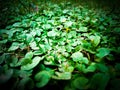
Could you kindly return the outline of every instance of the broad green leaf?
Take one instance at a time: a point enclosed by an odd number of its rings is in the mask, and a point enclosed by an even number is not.
[[[108,68],[105,64],[99,63],[97,64],[96,65],[97,69],[101,71],[102,72],[107,73],[108,72]]]
[[[93,89],[100,90],[105,90],[110,78],[111,77],[107,74],[101,73],[97,73],[93,75],[90,85],[90,88],[93,90]]]
[[[0,64],[1,64],[5,61],[6,57],[6,54],[5,53],[1,55],[0,58]]]
[[[9,51],[14,51],[18,49],[20,44],[21,43],[15,42],[14,41],[8,50]]]
[[[37,29],[39,30],[36,30],[36,35],[39,36],[41,35],[41,30]]]
[[[52,76],[53,79],[62,80],[70,80],[71,78],[71,72],[65,72],[61,73],[59,72],[55,72],[56,75]]]
[[[77,62],[76,69],[81,72],[85,72],[86,68],[85,64],[78,64]]]
[[[70,31],[68,34],[68,38],[72,38],[72,37],[76,38],[77,33],[75,32],[77,31]]]
[[[34,27],[33,28],[37,27],[37,22],[35,21],[30,21],[30,27]]]
[[[18,47],[22,50],[26,48],[28,46],[24,43],[20,43],[20,47]]]
[[[21,66],[21,70],[30,70],[37,66],[39,63],[43,58],[38,56],[34,57],[31,63]]]
[[[96,64],[95,63],[91,63],[84,71],[86,73],[91,72],[95,72],[96,68]]]
[[[33,56],[33,52],[31,51],[29,52],[27,52],[25,56],[25,58],[30,58],[31,60]]]
[[[71,27],[73,23],[72,21],[66,21],[65,23],[65,27]]]
[[[71,57],[72,57],[73,61],[80,61],[81,59],[82,57],[83,59],[83,54],[80,52],[76,52],[74,53],[73,53]]]
[[[36,43],[37,42],[31,42],[30,45],[31,49],[35,50],[39,50],[39,48]]]
[[[87,16],[84,21],[87,22],[91,21],[90,20],[90,18],[91,17]]]
[[[88,30],[88,28],[86,27],[80,26],[80,28],[76,31],[81,32],[87,32]]]
[[[10,64],[11,67],[16,67],[17,66],[18,58],[16,57],[12,57],[12,62]]]
[[[70,45],[66,45],[66,50],[67,52],[71,52],[73,50],[71,49],[75,49]]]
[[[75,87],[77,89],[83,90],[86,89],[86,86],[89,80],[85,77],[77,77],[76,79],[75,77],[75,81],[74,79],[72,83],[73,87]]]
[[[6,38],[5,40],[1,40],[0,43],[0,44],[4,44],[7,43],[8,40]]]
[[[86,64],[90,63],[89,62],[88,58],[84,57],[81,58],[83,63]]]
[[[110,53],[110,49],[106,48],[101,48],[97,49],[97,51],[98,53],[96,55],[97,57],[102,58],[106,56]]]
[[[44,24],[42,27],[42,28],[47,30],[52,28],[53,27],[49,24]]]
[[[26,34],[26,42],[30,43],[31,42],[34,40],[33,36],[30,34]]]
[[[21,22],[17,22],[12,25],[14,27],[20,27],[21,26]]]
[[[41,71],[37,73],[34,78],[35,78],[36,84],[37,87],[40,88],[46,86],[44,85],[48,85],[47,84],[50,80],[51,79],[51,75],[49,71]]]
[[[92,36],[94,35],[90,36],[90,39],[93,44],[95,47],[99,45],[98,44],[100,43],[100,36],[96,36],[98,35],[94,36]]]
[[[55,37],[57,34],[57,32],[53,30],[51,31],[50,31],[46,34],[50,37]]]
[[[23,58],[19,61],[20,65],[24,66],[22,65],[26,65],[32,63],[32,60],[29,58]]]
[[[60,22],[66,22],[67,19],[65,18],[67,17],[61,16],[60,18]]]

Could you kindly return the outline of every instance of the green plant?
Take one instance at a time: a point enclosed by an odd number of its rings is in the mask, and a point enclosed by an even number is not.
[[[119,70],[119,58],[117,57],[120,53],[120,46],[119,48],[120,43],[116,43],[119,39],[119,34],[116,32],[120,32],[119,28],[113,26],[118,24],[118,20],[113,21],[114,14],[107,17],[105,12],[100,12],[102,13],[97,14],[93,10],[86,8],[80,6],[76,7],[69,2],[66,3],[54,4],[50,2],[46,4],[49,6],[42,11],[38,13],[31,13],[24,16],[19,17],[15,19],[13,24],[11,24],[5,28],[0,30],[0,82],[1,86],[3,86],[10,83],[11,84],[10,88],[15,89],[19,89],[21,86],[23,90],[28,89],[45,88],[53,86],[61,86],[61,90],[75,90],[90,89],[105,90],[109,84],[113,84],[113,82],[117,82],[116,77],[120,75]],[[115,36],[111,38],[111,29]],[[63,86],[62,81],[68,82]],[[65,9],[65,5],[69,5]],[[17,81],[13,81],[14,78]]]

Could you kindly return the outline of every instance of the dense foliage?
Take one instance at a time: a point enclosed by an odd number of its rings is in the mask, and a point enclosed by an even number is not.
[[[110,13],[106,13],[101,10],[97,11],[80,6],[76,6],[70,2],[55,4],[49,2],[45,4],[45,8],[35,12],[22,16],[16,17],[12,20],[9,21],[9,25],[4,28],[0,30],[0,87],[5,88],[16,89],[25,90],[38,89],[40,88],[44,90],[51,89],[56,90],[56,88],[59,90],[81,90],[85,89],[94,90],[103,90],[107,89],[112,90],[118,90],[120,87],[120,63],[119,59],[120,49],[119,37],[120,33],[120,14]]]

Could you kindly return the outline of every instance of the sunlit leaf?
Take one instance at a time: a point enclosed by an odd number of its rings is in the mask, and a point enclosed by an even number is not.
[[[94,35],[90,36],[90,39],[93,44],[95,47],[99,45],[98,44],[100,43],[100,36],[96,36],[98,35],[94,36],[92,36]]]
[[[83,54],[79,52],[74,52],[76,53],[73,53],[71,57],[72,57],[73,61],[77,61],[81,60],[81,59],[83,56]]]
[[[39,48],[36,43],[37,42],[31,42],[30,45],[31,49],[35,50],[39,50]]]
[[[33,41],[33,36],[30,34],[26,34],[26,42],[30,43],[31,42]]]
[[[51,31],[50,31],[46,34],[50,37],[53,37],[57,35],[57,32],[53,30]]]
[[[21,43],[15,42],[14,41],[8,50],[9,51],[14,51],[18,49],[20,44]]]
[[[17,22],[13,24],[13,27],[20,27],[21,26],[21,22]]]
[[[50,29],[53,27],[49,24],[44,24],[43,27],[42,25],[43,29],[47,29],[45,30]]]
[[[26,52],[25,58],[30,58],[30,60],[33,56],[33,52],[31,51],[27,53]]]
[[[68,21],[66,22],[65,23],[65,27],[69,27],[72,26],[73,22],[72,21]]]
[[[32,62],[25,65],[21,66],[21,70],[30,70],[37,66],[39,63],[43,58],[38,56],[37,56],[33,58]]]
[[[63,16],[60,17],[60,22],[65,22],[66,20],[67,19]]]
[[[60,80],[67,80],[71,79],[71,73],[69,72],[65,72],[61,73],[59,72],[55,72],[56,75],[52,76],[52,78]]]
[[[86,27],[80,26],[80,28],[76,31],[81,32],[87,32],[88,30],[88,28]]]

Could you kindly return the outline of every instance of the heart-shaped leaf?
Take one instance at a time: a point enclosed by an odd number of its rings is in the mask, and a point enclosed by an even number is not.
[[[101,48],[97,49],[97,51],[98,53],[96,55],[97,57],[102,58],[106,56],[110,53],[110,49],[106,48]]]
[[[33,58],[32,62],[25,65],[21,66],[21,70],[30,70],[37,66],[39,63],[43,58],[38,56],[37,56]]]
[[[35,81],[37,81],[36,86],[39,88],[43,87],[48,83],[51,78],[51,73],[50,75],[49,71],[41,71],[37,73],[34,78],[35,78]]]
[[[18,49],[20,44],[21,43],[15,42],[14,41],[8,50],[9,51],[14,51]]]

